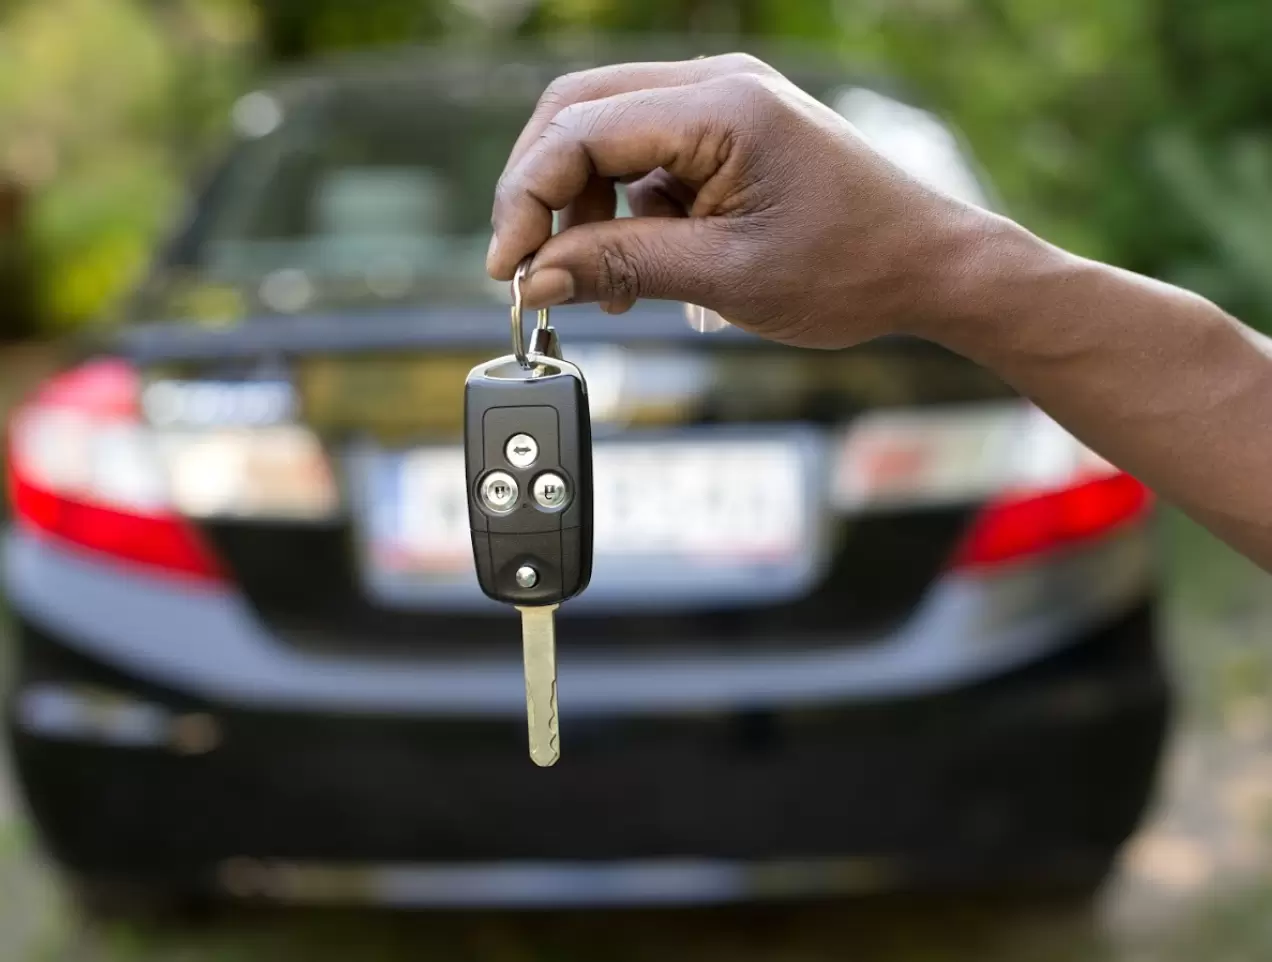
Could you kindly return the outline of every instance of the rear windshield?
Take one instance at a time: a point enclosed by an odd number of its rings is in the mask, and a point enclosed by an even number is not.
[[[221,300],[205,294],[226,287],[238,292],[234,310],[292,313],[352,303],[486,300],[506,298],[506,290],[484,276],[492,192],[510,151],[532,109],[541,85],[531,77],[513,83],[488,70],[466,88],[440,73],[359,86],[336,84],[285,109],[266,94],[256,94],[256,115],[211,188],[202,196],[193,226],[167,254],[134,305],[135,316],[185,316],[221,310]],[[813,88],[828,103],[848,116],[881,150],[912,172],[979,203],[976,180],[952,135],[934,119],[863,89],[827,84]],[[618,214],[629,213],[620,189]]]
[[[362,278],[385,291],[415,288],[430,281],[447,286],[481,285],[493,187],[530,106],[464,106],[384,93],[377,96],[344,97],[313,106],[307,113],[284,121],[275,133],[242,143],[213,191],[205,198],[200,228],[187,247],[182,264],[227,280],[247,280],[285,269],[299,269],[319,279]]]

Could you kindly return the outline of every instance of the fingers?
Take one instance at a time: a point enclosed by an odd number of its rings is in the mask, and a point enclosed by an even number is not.
[[[589,178],[585,186],[578,196],[561,211],[558,227],[561,231],[586,223],[612,219],[615,215],[617,198],[614,181],[602,177],[594,176]]]
[[[564,209],[585,191],[591,178],[619,178],[646,174],[659,168],[692,187],[703,188],[732,156],[739,121],[754,126],[756,109],[737,89],[714,82],[696,86],[637,91],[564,108],[524,158],[505,174],[497,187],[493,218],[495,237],[486,266],[494,278],[509,280],[520,260],[537,250],[551,235],[552,211]]]
[[[626,218],[578,226],[553,237],[537,253],[523,293],[527,307],[541,307],[560,302],[563,278],[568,277],[573,302],[598,302],[608,313],[623,313],[640,297],[680,300],[716,307],[738,292],[737,278],[744,273],[745,255],[740,239],[716,221],[706,219]]]
[[[542,95],[530,119],[514,146],[505,170],[514,166],[545,131],[560,111],[574,104],[598,100],[624,93],[667,87],[683,86],[714,77],[745,73],[760,74],[776,74],[772,67],[747,54],[734,53],[688,61],[632,63],[602,67],[564,75],[552,82]]]
[[[696,192],[682,181],[660,168],[632,182],[625,187],[630,209],[634,217],[687,217],[695,199]]]
[[[687,217],[697,192],[664,170],[660,169],[637,178],[624,187],[632,217]],[[613,219],[617,206],[615,180],[593,176],[589,180],[582,193],[561,212],[557,225],[558,232],[583,224]]]

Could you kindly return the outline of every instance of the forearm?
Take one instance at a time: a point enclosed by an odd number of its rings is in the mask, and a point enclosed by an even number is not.
[[[1181,291],[1065,254],[1008,222],[928,189],[880,157],[842,117],[753,58],[737,55],[673,64],[630,64],[562,77],[544,95],[498,183],[488,269],[495,278],[510,280],[522,259],[534,255],[525,297],[531,307],[592,300],[619,314],[640,298],[666,298],[710,307],[751,333],[803,347],[841,348],[884,334],[907,331],[937,340],[993,369],[1099,452],[1185,508],[1244,551],[1272,569],[1272,353],[1265,342],[1206,301]],[[613,182],[626,182],[635,217],[614,219]],[[557,211],[568,228],[552,234]]]
[[[1066,254],[1006,222],[996,221],[994,229],[978,231],[956,273],[953,314],[926,334],[997,372],[1107,459],[1138,477],[1266,567],[1272,568],[1272,349],[1267,341],[1204,299],[1165,284]]]

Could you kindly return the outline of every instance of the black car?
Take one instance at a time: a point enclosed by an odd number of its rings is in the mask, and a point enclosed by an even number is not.
[[[528,761],[519,629],[515,614],[481,595],[472,568],[459,437],[465,372],[508,349],[507,290],[483,277],[491,191],[514,138],[548,79],[585,61],[545,54],[532,62],[431,53],[334,65],[246,96],[233,112],[237,138],[108,342],[42,385],[12,419],[8,468],[13,510],[3,578],[16,623],[19,668],[6,712],[18,777],[47,851],[82,885],[147,892],[416,905],[543,905],[706,902],[965,885],[1094,887],[1138,821],[1154,782],[1169,704],[1157,647],[1149,494],[979,367],[924,342],[889,337],[843,352],[800,352],[729,329],[707,336],[689,330],[681,305],[648,302],[620,320],[580,306],[553,313],[567,355],[588,375],[595,440],[595,567],[591,588],[558,615],[563,761],[542,771]],[[895,160],[946,189],[984,202],[984,189],[954,134],[925,111],[807,63],[792,77],[849,116]]]

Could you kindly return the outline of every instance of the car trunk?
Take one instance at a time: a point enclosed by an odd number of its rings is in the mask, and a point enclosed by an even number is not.
[[[556,312],[566,352],[588,374],[598,461],[616,464],[604,493],[598,488],[598,513],[638,463],[644,490],[661,486],[668,471],[685,474],[683,497],[694,503],[693,485],[728,461],[721,491],[735,490],[771,451],[798,451],[797,483],[772,502],[775,511],[790,511],[791,531],[773,531],[784,551],[681,549],[675,528],[697,525],[701,513],[665,524],[672,542],[636,543],[626,519],[598,520],[597,565],[591,589],[560,614],[568,636],[599,646],[721,646],[830,643],[877,634],[905,618],[947,562],[969,521],[972,504],[853,513],[833,510],[828,492],[839,438],[864,412],[979,402],[1009,394],[998,380],[960,358],[916,340],[886,339],[841,352],[808,352],[772,345],[734,330],[703,337],[687,330],[677,305],[643,305],[621,321],[582,307]],[[474,364],[506,351],[506,326],[498,307],[264,320],[216,331],[172,324],[126,328],[120,344],[153,382],[188,385],[281,381],[292,385],[297,403],[291,413],[320,437],[340,493],[338,510],[318,520],[206,515],[195,520],[260,617],[290,643],[325,649],[460,651],[506,644],[506,613],[478,593],[465,547],[462,472],[432,519],[439,557],[407,557],[382,549],[412,497],[402,481],[411,452],[425,452],[439,471],[458,464],[464,376]],[[630,493],[609,514],[627,515],[640,504]]]

